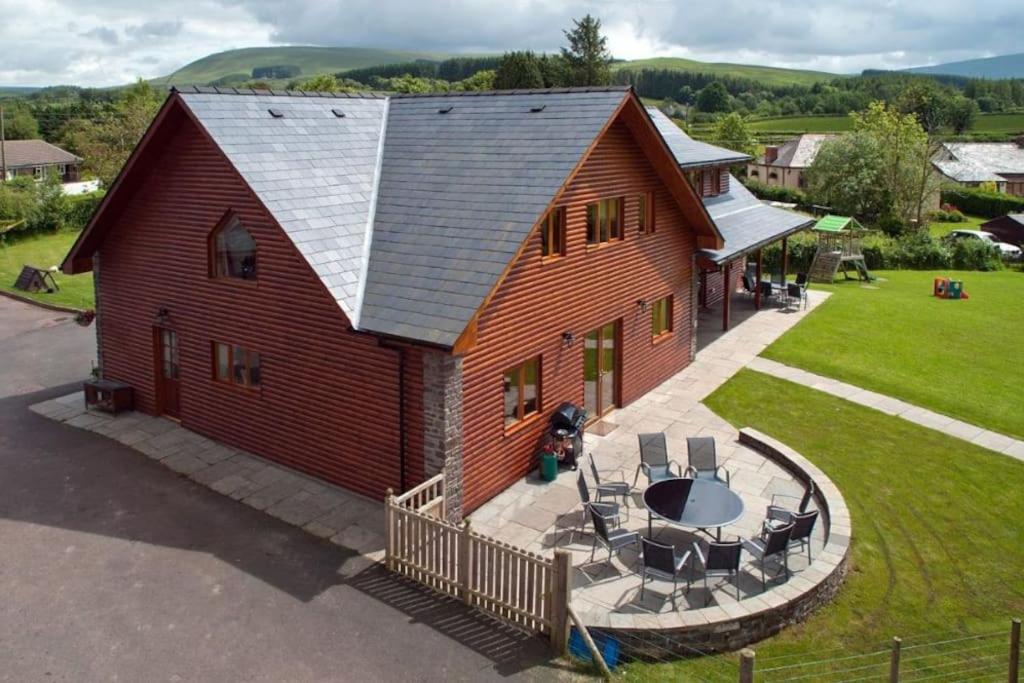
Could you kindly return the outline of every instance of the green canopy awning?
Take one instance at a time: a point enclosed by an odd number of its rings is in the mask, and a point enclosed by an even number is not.
[[[854,218],[850,217],[831,215],[826,215],[815,224],[812,229],[817,231],[830,232],[841,232],[846,230],[853,231],[860,231],[864,230],[863,226]]]

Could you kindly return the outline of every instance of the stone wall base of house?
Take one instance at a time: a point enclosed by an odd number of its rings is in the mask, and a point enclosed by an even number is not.
[[[428,350],[423,352],[423,372],[424,452],[425,476],[429,478],[441,472],[445,474],[445,496],[448,521],[455,523],[460,522],[462,517],[463,485],[462,416],[463,381],[462,376],[462,359],[440,351]]]

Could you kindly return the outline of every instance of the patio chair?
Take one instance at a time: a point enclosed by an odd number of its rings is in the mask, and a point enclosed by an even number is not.
[[[760,289],[762,298],[766,303],[770,302],[774,299],[777,300],[777,290],[770,281],[760,281]]]
[[[793,301],[797,301],[797,308],[799,308],[801,303],[806,310],[807,304],[807,289],[796,283],[789,283],[787,286],[787,305]]]
[[[742,284],[744,292],[752,296],[755,294],[754,279],[747,273],[742,274]]]
[[[590,467],[595,483],[595,488],[599,502],[605,496],[609,496],[613,497],[622,496],[623,500],[623,505],[626,506],[631,489],[630,485],[626,481],[602,482],[592,454],[589,458]]]
[[[743,540],[743,548],[752,555],[759,562],[761,571],[762,589],[766,590],[766,574],[765,569],[768,560],[774,557],[781,557],[785,578],[789,578],[788,561],[788,550],[789,542],[794,526],[793,522],[779,527],[766,530],[759,539]]]
[[[687,437],[688,465],[686,472],[691,478],[718,482],[730,487],[730,473],[723,467],[717,465],[717,461],[715,441],[713,437]]]
[[[802,549],[806,547],[809,563],[812,559],[811,546],[811,536],[820,512],[816,509],[808,512],[793,512],[774,506],[769,506],[763,528],[765,533],[772,529],[779,528],[788,524],[792,524],[793,528],[789,539],[788,548],[798,546]]]
[[[736,588],[736,598],[740,601],[739,574],[739,567],[743,545],[740,540],[728,542],[702,540],[693,543],[695,557],[703,577],[704,587],[707,592],[705,606],[711,603],[711,594],[708,584],[708,576],[725,576],[732,580]]]
[[[673,589],[671,599],[674,609],[676,604],[675,597],[678,587],[678,578],[681,571],[692,556],[692,551],[687,551],[681,555],[676,555],[674,546],[660,544],[646,538],[642,538],[642,566],[640,598],[643,600],[648,575],[656,578],[673,581]],[[687,593],[690,589],[690,579],[687,578]]]
[[[807,485],[799,501],[796,511],[801,513],[806,512],[811,501],[816,491],[815,485],[812,480],[808,480]],[[769,508],[776,507],[782,509],[787,509],[775,503],[782,499],[790,499],[794,501],[798,500],[796,496],[785,494],[773,494]]]
[[[636,532],[621,528],[612,530],[608,529],[608,519],[600,514],[594,504],[590,504],[589,509],[595,532],[592,549],[591,559],[593,563],[598,542],[609,550],[607,562],[611,562],[613,554],[618,555],[624,547],[634,546],[639,552],[640,535]]]
[[[664,433],[647,433],[638,435],[641,462],[638,466],[634,479],[633,485],[635,488],[640,472],[644,472],[650,484],[667,479],[676,478],[683,478],[682,469],[678,463],[668,458],[668,450]],[[675,465],[676,473],[672,473],[672,465]]]
[[[798,273],[796,276],[795,282],[802,287],[806,289],[806,288],[809,283],[809,278],[807,273]]]
[[[620,509],[618,503],[596,502],[592,502],[589,490],[582,471],[578,475],[577,482],[578,492],[583,506],[582,511],[582,518],[579,527],[581,535],[585,532],[591,506],[596,507],[601,515],[613,523],[617,526],[621,524],[620,513]]]

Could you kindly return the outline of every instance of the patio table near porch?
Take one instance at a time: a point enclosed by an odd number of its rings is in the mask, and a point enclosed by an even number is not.
[[[716,540],[721,540],[721,527],[735,523],[743,516],[745,508],[742,498],[729,488],[717,482],[691,479],[668,479],[650,485],[643,493],[643,500],[649,514],[648,534],[653,537],[653,521],[655,517],[671,525],[694,529],[710,534],[709,530],[714,528]]]

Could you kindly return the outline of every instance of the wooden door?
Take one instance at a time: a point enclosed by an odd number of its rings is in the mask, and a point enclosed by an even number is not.
[[[592,420],[597,419],[606,414],[618,404],[618,395],[620,383],[620,368],[618,348],[619,340],[619,323],[615,321],[606,324],[586,334],[584,346],[584,407]]]
[[[166,416],[176,419],[180,418],[180,375],[178,335],[175,331],[163,328],[155,328],[156,355],[157,363],[156,373],[157,379],[157,395],[159,411]]]

